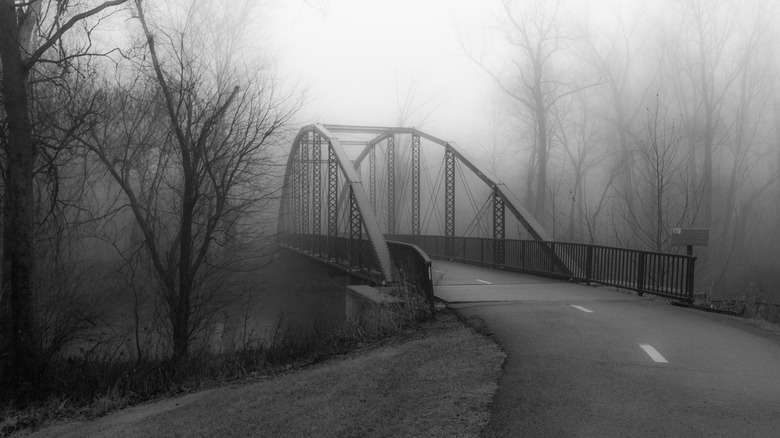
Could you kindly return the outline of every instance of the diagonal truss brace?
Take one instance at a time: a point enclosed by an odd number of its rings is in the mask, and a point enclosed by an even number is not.
[[[305,128],[316,132],[328,140],[336,162],[345,178],[345,184],[349,186],[352,192],[352,196],[362,219],[364,229],[374,251],[382,276],[388,281],[395,281],[395,272],[387,243],[371,207],[370,202],[359,176],[355,170],[351,161],[342,147],[338,138],[322,125],[316,124]]]
[[[354,161],[354,167],[358,169],[361,163],[377,145],[391,136],[398,134],[404,134],[418,136],[443,147],[448,150],[465,166],[488,186],[494,188],[504,201],[506,207],[519,221],[534,240],[547,241],[553,240],[550,235],[525,206],[500,180],[483,169],[472,159],[454,142],[449,142],[414,128],[396,127],[356,127],[340,125],[334,125],[339,131],[350,132],[361,132],[377,134],[375,138],[366,143],[365,147]]]

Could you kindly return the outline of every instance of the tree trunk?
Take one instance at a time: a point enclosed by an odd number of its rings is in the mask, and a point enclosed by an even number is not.
[[[536,173],[537,163],[536,161],[537,157],[536,148],[534,147],[531,153],[531,157],[528,163],[528,172],[526,176],[525,183],[525,189],[526,195],[525,202],[528,208],[535,208],[535,196],[533,190],[534,185],[533,183],[536,177]]]
[[[704,163],[702,179],[703,191],[702,190],[704,213],[704,227],[712,227],[712,208],[713,164],[713,146],[714,138],[712,116],[708,113],[705,127],[704,138]]]
[[[538,163],[535,212],[538,219],[544,222],[546,217],[546,188],[548,155],[547,144],[547,131],[546,108],[541,88],[541,80],[540,78],[534,90],[534,100],[536,116],[537,133],[537,157]]]
[[[28,109],[27,77],[28,71],[23,61],[19,44],[16,37],[19,33],[13,1],[5,0],[0,3],[0,57],[3,71],[2,88],[8,131],[6,182],[3,216],[3,267],[2,272],[3,302],[2,307],[10,312],[10,324],[3,323],[2,329],[11,331],[1,335],[10,337],[10,345],[2,345],[9,350],[9,361],[14,378],[31,382],[38,365],[39,340],[37,334],[33,309],[34,239],[34,194],[33,178],[35,151],[32,135],[32,126]]]
[[[188,353],[190,328],[189,323],[191,294],[193,285],[192,271],[193,253],[193,237],[192,230],[195,206],[197,201],[195,186],[196,172],[193,166],[191,153],[182,146],[182,162],[184,169],[184,189],[182,199],[182,210],[180,234],[179,287],[178,296],[176,300],[176,308],[173,313],[175,320],[173,330],[174,358],[177,362],[187,357]]]

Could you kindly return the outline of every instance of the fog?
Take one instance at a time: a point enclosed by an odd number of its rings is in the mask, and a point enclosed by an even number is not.
[[[281,72],[307,86],[310,98],[300,114],[303,122],[415,126],[459,144],[502,179],[530,207],[558,240],[580,241],[660,251],[683,251],[670,245],[671,228],[710,228],[710,246],[697,248],[699,293],[713,299],[752,299],[778,301],[780,238],[777,222],[780,205],[778,117],[778,10],[771,2],[672,0],[654,2],[595,0],[551,1],[319,1],[289,2],[273,11]]]
[[[9,324],[0,327],[0,342],[12,338],[19,355],[33,357],[46,347],[56,353],[93,321],[92,310],[116,329],[117,338],[133,337],[139,359],[145,330],[165,340],[159,350],[185,356],[196,338],[207,340],[209,327],[228,319],[227,309],[242,309],[266,287],[256,269],[274,261],[272,239],[284,167],[294,134],[309,123],[417,127],[441,139],[455,142],[509,187],[556,239],[665,252],[685,252],[669,240],[673,228],[709,228],[709,246],[695,248],[697,300],[717,306],[731,303],[776,320],[780,306],[780,34],[778,5],[765,0],[393,0],[266,0],[131,2],[99,10],[94,2],[77,2],[65,10],[52,1],[14,3],[20,14],[41,14],[2,42],[4,90],[3,112],[4,253],[14,259],[4,263],[3,284],[18,310],[3,297],[0,313],[27,319],[13,323],[28,330],[11,333]],[[432,172],[439,168],[439,151],[422,153]]]
[[[361,125],[396,126],[403,120],[407,126],[422,126],[453,139],[466,136],[479,125],[482,112],[490,98],[491,85],[476,65],[463,56],[458,31],[490,20],[489,2],[432,0],[423,2],[410,0],[394,1],[309,1],[285,2],[284,6],[272,11],[275,21],[271,40],[277,43],[280,68],[289,79],[293,79],[307,87],[310,100],[302,112],[303,120]],[[400,109],[410,98],[412,108],[405,115]]]

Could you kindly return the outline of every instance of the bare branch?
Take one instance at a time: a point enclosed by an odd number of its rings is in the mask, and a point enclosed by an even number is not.
[[[37,50],[31,54],[25,62],[25,67],[29,70],[41,57],[45,52],[61,39],[64,34],[77,23],[98,13],[110,7],[121,5],[128,0],[109,0],[89,10],[75,15],[59,27],[53,35],[45,40]],[[40,2],[33,2],[33,8],[40,5]]]

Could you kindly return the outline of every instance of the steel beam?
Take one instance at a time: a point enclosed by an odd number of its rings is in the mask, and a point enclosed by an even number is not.
[[[498,187],[503,197],[506,206],[535,240],[552,240],[551,236],[517,197],[509,191],[505,184],[493,175],[483,169],[458,146],[454,142],[449,142],[414,128],[386,128],[368,127],[368,132],[378,134],[375,138],[369,141],[354,162],[359,165],[376,145],[393,134],[406,134],[417,135],[433,143],[450,149],[457,159],[461,162],[487,185],[491,187]],[[349,128],[360,128],[360,127],[339,126],[345,130]]]
[[[362,220],[354,192],[354,188],[350,186],[349,193],[350,219],[350,243],[349,248],[350,266],[357,266],[361,271],[363,265],[360,250],[360,246],[362,238]]]
[[[395,234],[395,136],[391,135],[390,137],[387,137],[387,234]]]
[[[352,133],[375,134],[388,132],[399,133],[410,133],[412,128],[391,127],[371,126],[345,125],[334,125],[330,124],[321,126],[331,132],[347,132]]]
[[[321,160],[321,138],[318,133],[314,132],[313,134],[312,151],[312,233],[319,236],[322,232],[321,223],[321,165],[322,165]]]
[[[369,191],[370,203],[375,216],[377,211],[376,196],[376,149],[372,148],[369,157]]]
[[[396,206],[395,203],[395,141],[394,136],[387,137],[387,205],[388,209],[387,214],[388,219],[387,230],[387,234],[395,234],[395,226],[396,224],[395,211]]]
[[[453,247],[455,231],[455,213],[454,209],[455,205],[455,156],[452,151],[448,146],[445,150],[445,223],[446,249],[446,255],[450,257],[453,253],[454,247]]]
[[[354,169],[351,161],[335,136],[322,125],[316,124],[312,128],[328,139],[330,147],[334,154],[339,167],[345,178],[345,182],[353,189],[355,200],[359,208],[368,239],[376,257],[377,267],[383,278],[387,281],[393,281],[397,279],[397,272],[394,267],[385,238],[371,209],[368,197],[357,173]]]
[[[301,203],[300,219],[301,227],[301,234],[310,234],[309,223],[309,209],[311,200],[310,195],[309,166],[310,159],[309,150],[309,136],[308,133],[301,139],[300,148],[300,155],[301,159],[300,166],[300,181]]]
[[[293,247],[300,249],[300,215],[301,204],[300,193],[300,161],[299,150],[295,150],[295,156],[296,156],[293,169],[293,187],[292,191],[293,199],[293,208],[291,222],[292,220],[292,232],[294,236],[293,243]]]
[[[412,235],[420,235],[420,139],[419,135],[412,135],[411,153],[412,169]]]
[[[328,251],[329,259],[334,260],[336,256],[336,238],[338,234],[338,162],[332,145],[329,140],[328,145],[328,197],[327,201],[328,211]]]
[[[494,246],[493,263],[497,265],[504,265],[505,261],[505,208],[504,201],[497,187],[494,187],[493,192],[493,232]]]
[[[362,219],[358,205],[355,198],[354,189],[350,187],[349,195],[350,197],[350,238],[354,240],[358,240],[362,239]]]

